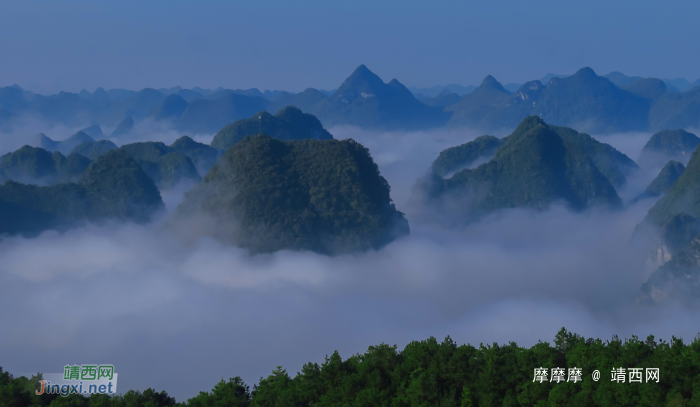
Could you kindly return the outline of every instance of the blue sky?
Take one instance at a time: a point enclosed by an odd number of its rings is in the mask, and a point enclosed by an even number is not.
[[[588,1],[508,0],[484,1],[327,1],[305,0],[291,2],[278,0],[236,1],[26,1],[4,0],[0,3],[0,86],[16,84],[37,92],[94,90],[97,86],[130,88],[184,86],[302,90],[308,87],[327,89],[336,88],[358,64],[365,64],[386,81],[395,77],[406,85],[425,86],[450,83],[477,84],[489,73],[504,83],[537,79],[549,72],[567,74],[588,65],[601,75],[616,70],[632,75],[695,80],[700,76],[700,27],[695,19],[700,13],[700,2],[683,1]]]

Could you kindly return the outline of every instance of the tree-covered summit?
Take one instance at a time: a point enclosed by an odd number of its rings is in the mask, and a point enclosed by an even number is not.
[[[136,162],[123,151],[112,150],[99,158],[84,171],[77,183],[62,183],[49,186],[29,185],[7,180],[0,188],[0,234],[35,234],[47,229],[67,229],[88,221],[95,222],[107,219],[116,219],[143,223],[151,219],[152,215],[163,207],[163,202],[156,186]]]
[[[217,133],[211,143],[212,147],[224,150],[241,141],[244,137],[261,133],[280,140],[288,141],[292,140],[309,139],[325,140],[333,138],[331,134],[324,129],[320,121],[313,115],[304,112],[294,106],[287,106],[273,115],[265,111],[258,112],[249,119],[239,120],[224,127]]]
[[[203,228],[211,220],[211,229],[206,231],[225,241],[247,248],[254,252],[271,252],[279,250],[309,250],[325,253],[340,253],[380,248],[397,237],[408,233],[408,224],[402,213],[396,210],[389,194],[390,186],[380,174],[367,149],[353,140],[298,140],[286,142],[264,135],[258,135],[245,138],[227,150],[200,183],[187,193],[177,212],[180,219],[195,217]]]
[[[9,180],[25,183],[45,186],[63,182],[75,182],[90,163],[89,159],[81,155],[73,153],[65,157],[58,151],[51,153],[41,148],[26,146],[0,157],[0,183]]]
[[[596,205],[619,207],[621,203],[614,186],[624,184],[626,171],[633,169],[637,166],[624,155],[611,147],[573,129],[550,126],[538,117],[532,116],[522,121],[516,130],[502,141],[495,138],[482,137],[464,145],[443,151],[427,175],[419,180],[414,188],[414,202],[419,204],[421,212],[427,215],[438,214],[453,224],[469,221],[500,209],[511,208],[544,209],[554,202],[563,201],[572,209],[579,210]],[[488,155],[496,145],[495,154],[489,161],[474,168],[463,168],[479,156]],[[461,169],[448,178],[439,175],[461,167]]]
[[[188,136],[182,136],[170,145],[170,150],[181,152],[191,159],[199,174],[203,176],[209,171],[223,153],[223,151],[205,144],[197,142]]]
[[[168,189],[183,181],[190,182],[195,182],[200,180],[201,178],[191,159],[187,155],[168,146],[161,142],[135,142],[137,143],[125,144],[118,149],[125,152],[135,160],[142,167],[145,172],[156,184],[160,189]]]

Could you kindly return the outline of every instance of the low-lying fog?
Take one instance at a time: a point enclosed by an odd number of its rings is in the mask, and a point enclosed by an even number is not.
[[[313,253],[284,252],[251,257],[244,251],[207,238],[192,242],[166,233],[157,221],[150,225],[116,224],[81,228],[64,233],[47,232],[35,239],[5,238],[0,243],[0,351],[2,368],[15,374],[58,373],[66,364],[113,363],[119,376],[119,392],[150,387],[167,391],[181,400],[213,387],[219,379],[240,375],[251,386],[281,364],[293,375],[307,362],[320,362],[336,348],[344,358],[381,342],[403,346],[410,341],[450,335],[458,343],[516,342],[529,347],[539,340],[550,341],[562,326],[583,336],[604,338],[654,335],[669,340],[672,334],[691,341],[698,332],[698,312],[673,305],[649,308],[634,303],[638,288],[653,270],[645,262],[646,255],[628,244],[633,230],[654,201],[644,200],[622,212],[591,211],[575,214],[556,204],[546,212],[514,210],[500,212],[460,232],[440,230],[412,222],[411,235],[377,252],[331,258]],[[470,140],[480,134],[468,131],[442,130],[406,134],[370,132],[344,127],[329,130],[337,138],[353,138],[367,146],[392,187],[392,195],[399,209],[405,210],[413,185],[441,150]],[[598,138],[636,159],[650,134],[623,134]],[[628,199],[641,192],[656,174],[641,172],[620,195]],[[170,211],[182,195],[183,189],[163,193]]]

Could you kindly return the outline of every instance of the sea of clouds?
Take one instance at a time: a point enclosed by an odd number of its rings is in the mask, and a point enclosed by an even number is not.
[[[423,175],[440,151],[481,135],[464,129],[406,133],[372,132],[350,127],[330,129],[335,138],[353,138],[368,147],[392,189],[392,196],[399,210],[406,211],[412,234],[378,251],[335,257],[288,251],[256,256],[206,237],[191,240],[164,226],[168,214],[147,225],[122,224],[92,225],[62,233],[49,231],[35,238],[10,237],[0,240],[0,359],[2,369],[18,374],[61,372],[64,364],[114,364],[120,378],[119,390],[152,388],[167,391],[181,400],[211,388],[219,379],[240,375],[251,386],[281,364],[293,375],[307,362],[320,362],[336,349],[344,358],[383,342],[404,347],[409,341],[450,335],[457,343],[516,343],[525,346],[552,339],[561,326],[586,337],[647,336],[670,339],[671,334],[691,341],[698,334],[696,310],[673,304],[651,307],[636,303],[638,289],[654,269],[646,263],[646,253],[629,242],[635,226],[642,220],[654,200],[643,200],[621,211],[591,210],[576,214],[557,204],[546,211],[508,210],[490,216],[462,230],[445,230],[415,221],[408,205],[414,180]],[[636,159],[650,134],[618,134],[598,138]],[[630,198],[640,193],[656,174],[650,171],[637,174],[621,194]],[[172,211],[189,185],[163,192],[168,212]],[[167,144],[180,135],[144,131],[148,140],[169,137]]]

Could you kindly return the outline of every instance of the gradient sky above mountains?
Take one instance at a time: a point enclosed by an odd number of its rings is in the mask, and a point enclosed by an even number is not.
[[[489,73],[504,83],[538,79],[548,72],[569,74],[584,66],[591,66],[599,75],[621,70],[624,74],[665,78],[684,77],[692,82],[700,77],[700,40],[696,18],[700,13],[699,2],[673,0],[662,2],[620,0],[613,2],[591,0],[584,2],[504,0],[489,2],[429,1],[324,1],[320,0],[205,1],[31,1],[3,0],[0,4],[0,52],[2,63],[0,86],[15,84],[38,93],[87,90],[93,91],[96,87],[138,89],[176,86],[277,89],[300,91],[308,87],[333,90],[360,64],[365,64],[386,81],[395,77],[406,85],[423,86],[452,83],[477,84]]]

